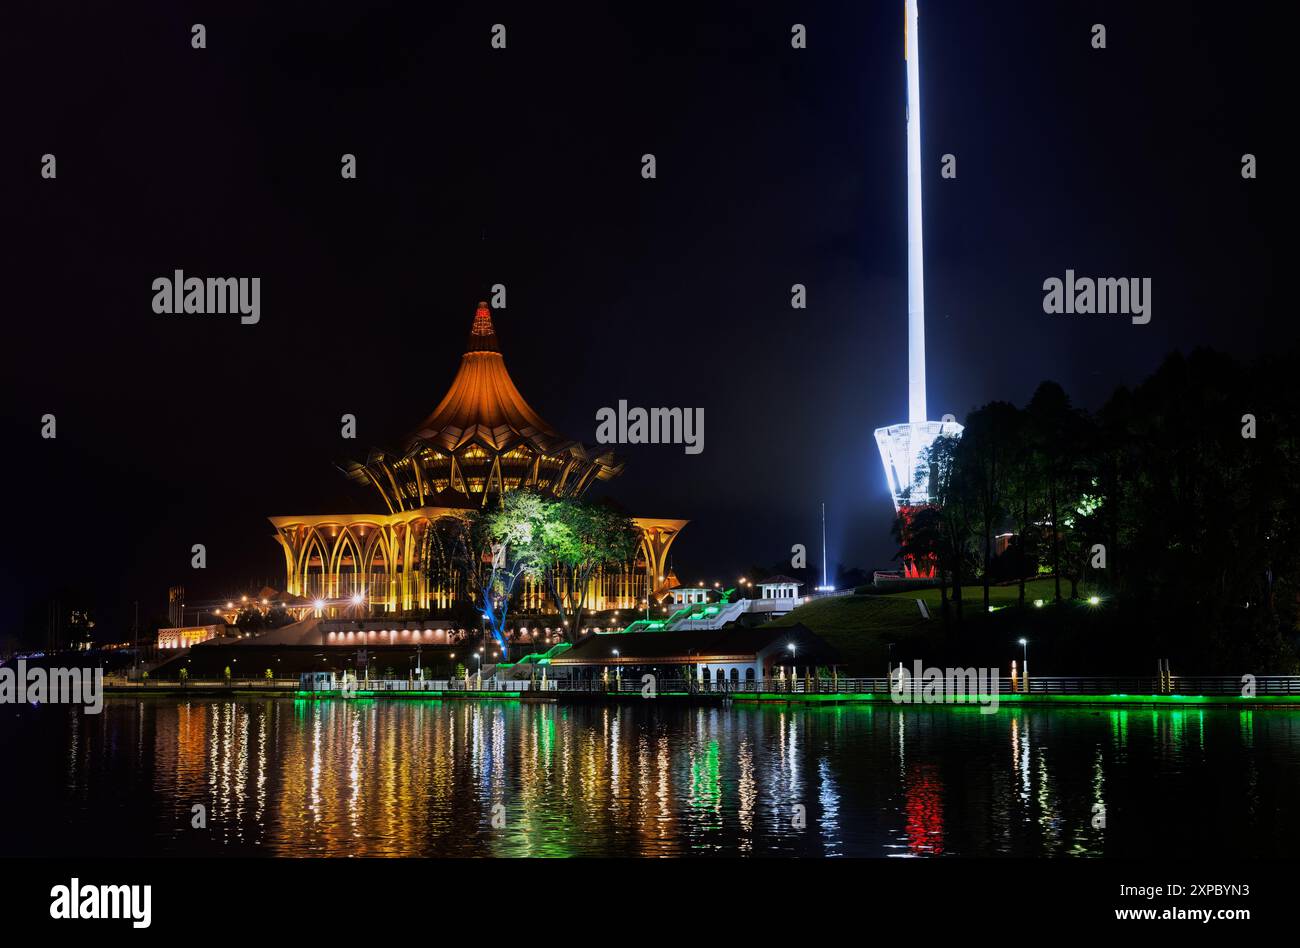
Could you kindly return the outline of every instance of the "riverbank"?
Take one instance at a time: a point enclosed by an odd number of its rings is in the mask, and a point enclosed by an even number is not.
[[[871,705],[906,708],[943,705],[974,710],[995,706],[1110,707],[1212,707],[1244,709],[1269,708],[1300,709],[1300,694],[1276,694],[1245,696],[1229,694],[1066,694],[1010,693],[970,696],[961,701],[897,701],[889,691],[817,692],[757,691],[753,692],[703,691],[659,691],[653,699],[675,704],[706,706],[729,706],[782,705],[786,706]],[[181,685],[105,686],[105,695],[116,696],[177,698],[182,697],[287,697],[312,701],[389,700],[486,701],[556,704],[613,704],[651,700],[637,691],[566,690],[358,689],[351,691],[308,691],[295,686]]]

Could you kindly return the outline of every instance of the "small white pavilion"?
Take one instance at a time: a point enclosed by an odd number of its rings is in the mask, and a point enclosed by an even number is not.
[[[792,602],[799,599],[799,589],[803,584],[793,578],[782,575],[777,575],[766,578],[758,583],[762,599],[788,600]]]

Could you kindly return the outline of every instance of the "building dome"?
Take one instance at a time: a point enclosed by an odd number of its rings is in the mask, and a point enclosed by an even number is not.
[[[509,490],[525,486],[559,496],[580,496],[596,480],[608,480],[622,472],[623,464],[610,450],[598,450],[562,436],[527,403],[506,370],[488,305],[478,303],[466,349],[450,388],[434,410],[408,437],[401,453],[373,450],[364,464],[353,462],[344,466],[345,474],[358,483],[371,485],[380,492],[391,512],[419,509],[426,506],[476,507]]]

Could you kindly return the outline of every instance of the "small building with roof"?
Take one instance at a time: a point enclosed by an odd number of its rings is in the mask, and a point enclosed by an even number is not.
[[[833,668],[842,663],[838,651],[806,627],[799,624],[787,627],[729,625],[720,629],[595,634],[550,660],[556,672],[566,670],[575,678],[590,679],[618,673],[624,678],[637,678],[649,674],[663,681],[690,677],[707,686],[756,686],[812,668]]]
[[[695,587],[678,585],[668,590],[668,594],[671,598],[672,603],[677,606],[691,605],[709,602],[710,588],[701,585]]]
[[[764,579],[757,583],[760,589],[762,599],[785,599],[794,601],[799,599],[799,588],[804,584],[799,581],[787,576],[778,574]]]

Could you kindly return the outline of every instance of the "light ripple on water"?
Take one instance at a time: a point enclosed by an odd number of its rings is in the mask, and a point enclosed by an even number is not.
[[[3,782],[4,813],[22,814],[9,835],[17,853],[540,856],[829,855],[924,858],[999,855],[1283,855],[1300,843],[1300,818],[1289,805],[1300,785],[1300,713],[1284,711],[1005,708],[993,716],[956,708],[826,707],[805,709],[684,707],[650,702],[611,706],[419,701],[181,700],[112,698],[97,718],[64,708],[6,709],[0,716],[0,747],[25,765],[23,780]],[[190,827],[195,804],[207,808],[207,829]]]

